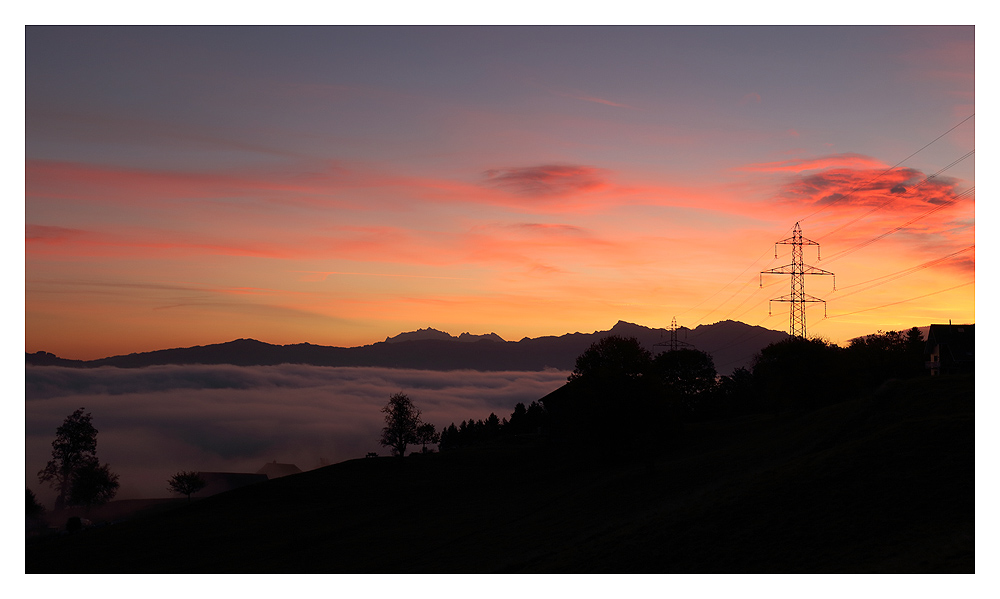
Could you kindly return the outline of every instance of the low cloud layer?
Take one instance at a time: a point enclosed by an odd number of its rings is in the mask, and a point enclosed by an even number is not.
[[[430,371],[375,368],[341,368],[295,365],[251,367],[219,366],[158,366],[139,369],[26,367],[26,485],[50,505],[55,493],[37,482],[37,474],[49,458],[56,429],[76,408],[85,407],[98,431],[98,456],[120,475],[119,499],[170,496],[165,481],[179,470],[254,472],[269,460],[295,464],[303,470],[364,456],[368,452],[388,453],[377,443],[384,420],[380,410],[392,393],[406,392],[422,412],[422,419],[440,428],[463,420],[484,418],[494,411],[501,418],[508,417],[516,403],[536,400],[559,387],[569,373],[561,371],[525,372]]]
[[[606,186],[600,170],[589,166],[567,165],[543,165],[531,167],[489,170],[485,173],[487,184],[519,195],[534,196],[558,195],[598,190]]]

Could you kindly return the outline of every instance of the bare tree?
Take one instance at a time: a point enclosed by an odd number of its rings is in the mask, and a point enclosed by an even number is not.
[[[186,495],[189,502],[191,495],[203,489],[207,483],[197,472],[193,472],[180,471],[168,480],[168,484],[171,490],[176,493]]]

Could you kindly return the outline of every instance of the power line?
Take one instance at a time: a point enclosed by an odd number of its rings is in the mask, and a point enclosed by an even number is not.
[[[911,194],[915,191],[955,165],[961,162],[975,153],[975,150],[972,150],[942,169],[927,177],[917,184],[898,196],[890,198],[884,202],[872,208],[867,212],[859,216],[829,232],[824,235],[819,237],[820,240],[835,234],[848,227],[860,220],[892,203],[897,199]]]
[[[790,317],[789,334],[794,337],[806,338],[807,334],[805,312],[807,303],[825,301],[805,293],[805,275],[828,275],[835,276],[834,273],[805,264],[803,258],[803,245],[816,245],[819,252],[819,244],[811,239],[804,238],[801,231],[800,223],[796,222],[792,237],[777,242],[775,247],[779,244],[791,245],[792,262],[785,266],[760,272],[761,278],[763,274],[791,274],[789,294],[770,300],[790,303]]]
[[[775,280],[763,286],[758,286],[754,288],[754,292],[749,295],[741,302],[729,311],[723,318],[723,320],[729,319],[732,314],[753,298],[757,291],[777,285],[782,282],[779,280]],[[756,305],[758,305],[764,301],[763,300]]]
[[[870,308],[867,308],[846,313],[839,314],[826,317],[829,319],[836,318],[879,309],[913,301],[942,293],[966,286],[974,284],[976,280],[968,281],[968,282],[944,289],[919,296]]]
[[[750,330],[739,335],[723,345],[708,351],[708,353],[712,354],[752,339],[766,332],[771,332],[767,329],[762,328],[759,330]],[[774,317],[774,315],[767,315],[754,324],[749,326],[756,328],[760,326],[764,321]],[[741,361],[746,358],[731,361],[720,365],[724,366]]]
[[[829,301],[835,301],[854,294],[859,293],[914,273],[938,264],[958,255],[972,250],[976,247],[974,243],[973,245],[940,258],[900,271],[872,279],[862,282],[849,285],[840,289],[846,289],[872,283],[864,287],[848,293],[839,295]]]
[[[764,252],[747,267],[729,282],[720,289],[694,306],[683,311],[679,314],[684,315],[700,306],[723,291],[744,274],[770,252],[770,248]],[[698,324],[704,321],[710,315],[718,310],[733,297],[740,292],[739,288],[734,294],[725,300],[717,307],[707,313],[699,320],[695,321]]]
[[[915,217],[905,223],[875,237],[867,240],[856,245],[836,253],[825,261],[828,263],[834,261],[876,242],[907,227],[912,224],[934,213],[953,205],[960,199],[975,192],[975,186],[951,199],[935,207],[930,210]]]
[[[853,193],[884,176],[905,162],[942,138],[955,129],[974,117],[975,112],[951,128],[923,146],[919,149],[879,174],[865,182],[854,187],[846,194],[837,199],[826,204],[814,212],[803,218],[799,218],[799,223],[821,212],[830,206],[853,195]]]
[[[953,131],[974,117],[976,113],[973,113],[908,156],[866,182],[855,187],[846,194],[835,200],[840,201],[849,197],[863,186],[867,185],[892,171]],[[696,309],[728,288],[762,259],[767,252],[767,250],[721,288],[692,307],[680,312],[681,316]],[[703,322],[711,315],[720,309],[740,293],[745,287],[739,289],[716,307],[708,312],[694,323],[698,324]],[[955,161],[934,175],[927,178],[916,187],[922,185],[932,178],[973,154],[974,150]],[[823,211],[836,202],[830,202],[814,212],[798,220],[801,222]],[[912,223],[919,218],[864,244],[868,245]],[[734,308],[729,311],[730,315],[753,297],[752,292],[750,295]],[[841,257],[864,246],[860,246],[841,253],[835,257]],[[823,237],[827,237],[843,228],[841,227]],[[851,222],[856,221],[875,210],[872,210]],[[970,192],[966,191],[955,198],[955,200]],[[929,214],[941,208],[937,208],[927,213]],[[740,314],[737,318],[749,311],[748,310]]]

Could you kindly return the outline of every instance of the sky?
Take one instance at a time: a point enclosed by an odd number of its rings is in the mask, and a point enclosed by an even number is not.
[[[820,247],[805,246],[804,262],[836,276],[806,276],[806,293],[826,300],[807,309],[808,333],[841,344],[858,335],[941,322],[975,322],[975,28],[970,26],[490,27],[28,27],[25,33],[25,350],[82,359],[251,338],[277,344],[365,345],[417,328],[499,335],[507,340],[610,329],[619,319],[651,327],[694,326],[732,319],[787,332],[789,303],[767,301],[789,293],[789,276],[758,274],[791,263],[789,239],[795,224]]]

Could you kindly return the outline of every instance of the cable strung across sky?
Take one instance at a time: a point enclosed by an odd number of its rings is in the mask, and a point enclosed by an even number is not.
[[[29,27],[25,29],[25,350],[82,359],[251,338],[278,344],[366,345],[414,329],[497,334],[508,340],[607,329],[619,320],[664,328],[674,314],[688,327],[755,305],[749,272],[775,267],[764,253],[748,267],[745,261],[800,221],[810,232],[837,232],[822,240],[844,284],[867,281],[975,244],[975,42],[974,27],[337,27]],[[889,310],[819,322],[834,343],[872,332],[956,319],[975,321],[974,290],[965,288]],[[847,313],[967,281],[974,272],[974,261],[946,261],[838,302]],[[876,242],[878,252],[856,251]]]

